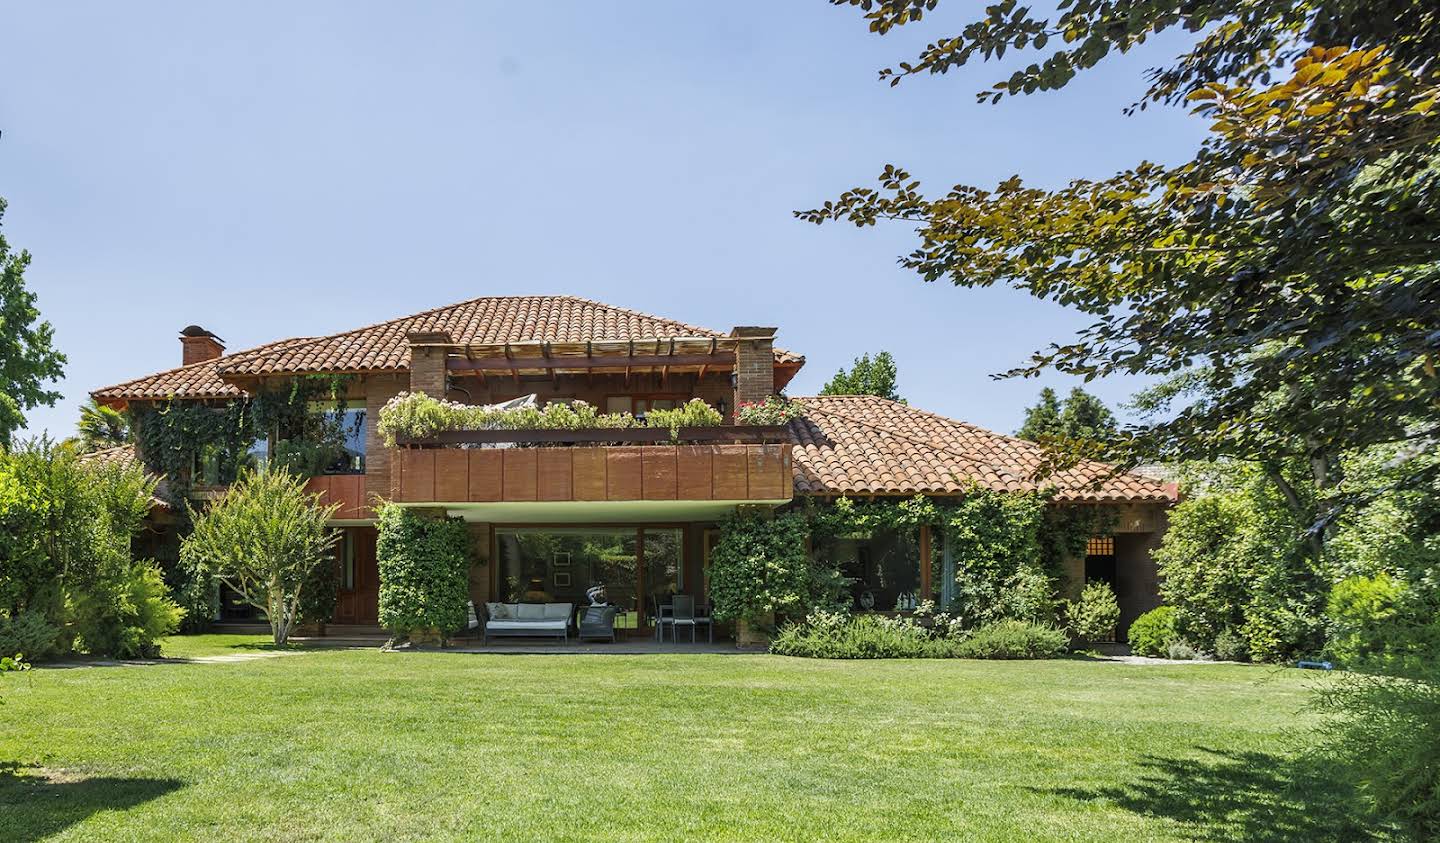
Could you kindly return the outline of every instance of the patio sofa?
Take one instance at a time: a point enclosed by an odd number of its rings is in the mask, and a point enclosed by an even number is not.
[[[568,642],[570,622],[573,611],[573,603],[483,603],[483,615],[481,619],[482,640],[488,644],[488,637],[554,637]]]

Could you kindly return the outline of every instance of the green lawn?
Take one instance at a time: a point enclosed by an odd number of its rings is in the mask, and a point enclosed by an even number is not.
[[[1317,675],[1239,666],[1139,666],[1078,660],[1043,662],[822,662],[758,655],[490,655],[330,650],[235,662],[40,670],[0,678],[5,704],[0,709],[0,839],[141,840],[430,840],[649,839],[1350,840],[1360,835],[1334,785],[1294,754],[1309,719],[1303,704]],[[209,636],[173,641],[166,651],[180,656],[259,651],[263,637]]]

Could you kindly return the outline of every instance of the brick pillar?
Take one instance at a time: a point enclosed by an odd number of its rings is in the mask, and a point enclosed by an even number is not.
[[[736,361],[735,370],[735,408],[744,403],[761,402],[775,393],[773,342],[776,331],[774,327],[755,327],[743,326],[732,329],[731,336],[738,339],[735,350]]]
[[[401,376],[387,375],[366,376],[363,386],[365,393],[365,441],[366,457],[365,496],[367,505],[373,505],[376,497],[388,499],[392,496],[390,471],[393,451],[385,447],[377,430],[381,407],[404,388],[404,382]]]
[[[406,335],[410,346],[410,391],[424,393],[438,399],[444,399],[446,395],[447,374],[446,361],[448,349],[442,346],[452,341],[449,332],[412,332]]]

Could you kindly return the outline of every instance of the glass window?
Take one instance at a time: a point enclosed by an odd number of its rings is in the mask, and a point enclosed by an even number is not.
[[[647,529],[643,531],[644,541],[645,576],[644,580],[648,598],[646,608],[649,617],[653,618],[657,607],[669,603],[674,594],[683,591],[683,531],[679,529]]]
[[[353,591],[355,584],[355,559],[353,537],[351,530],[342,530],[342,537],[337,546],[339,551],[341,576],[340,581],[340,588]]]
[[[347,404],[341,410],[341,405],[335,402],[312,402],[309,407],[312,421],[307,421],[305,436],[318,441],[321,452],[317,457],[320,469],[315,473],[332,474],[348,474],[365,473],[365,428],[366,412],[363,407],[354,407]]]
[[[637,531],[633,528],[612,530],[520,529],[497,530],[498,560],[498,596],[502,602],[567,602],[587,606],[593,593],[598,602],[607,602],[624,610],[628,615],[616,621],[629,626],[637,625],[638,572]]]
[[[610,413],[632,412],[632,400],[630,396],[608,396],[606,399],[605,412]]]
[[[872,534],[854,534],[833,539],[825,543],[820,552],[826,555],[826,561],[836,564],[843,575],[850,579],[853,608],[863,611],[909,611],[915,608],[920,598],[920,563],[917,530],[878,530]]]

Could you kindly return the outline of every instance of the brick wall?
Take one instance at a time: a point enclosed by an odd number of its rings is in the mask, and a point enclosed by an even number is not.
[[[734,404],[762,402],[775,392],[773,341],[776,329],[768,327],[735,327],[730,335],[741,339],[736,348],[736,363],[735,372],[736,380]]]
[[[437,332],[417,332],[406,335],[410,343],[410,391],[424,393],[440,399],[445,398],[447,378],[448,374],[446,369],[447,349],[434,344],[441,343],[449,343],[451,339],[449,333]]]

